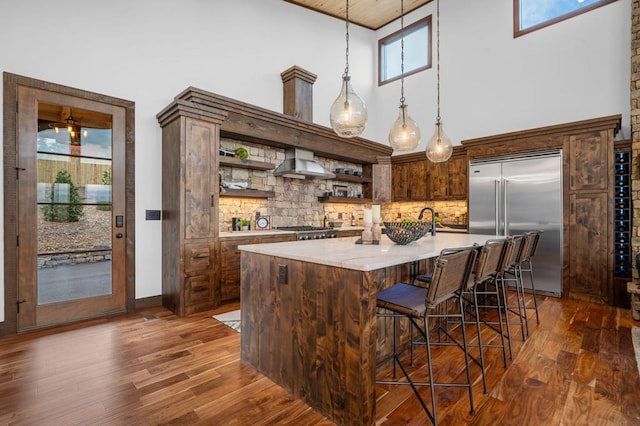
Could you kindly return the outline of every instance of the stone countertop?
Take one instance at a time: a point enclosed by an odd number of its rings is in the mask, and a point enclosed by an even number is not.
[[[442,233],[435,236],[428,235],[415,242],[405,245],[397,245],[384,235],[379,245],[368,245],[354,244],[359,237],[349,237],[343,238],[285,242],[265,244],[243,245],[238,247],[242,252],[255,253],[279,257],[360,271],[369,271],[406,263],[437,256],[443,248],[447,248],[471,245],[475,243],[482,244],[490,238],[499,238],[499,236],[489,235],[458,233]]]

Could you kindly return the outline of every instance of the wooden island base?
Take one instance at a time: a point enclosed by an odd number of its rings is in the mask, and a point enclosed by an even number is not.
[[[392,352],[392,321],[376,321],[376,292],[408,278],[412,261],[428,262],[437,256],[441,248],[461,246],[483,241],[492,236],[464,234],[432,237],[410,247],[393,245],[388,239],[379,246],[354,245],[356,238],[294,242],[241,246],[241,359],[338,424],[351,425],[370,425],[375,423],[375,394],[376,362]],[[403,339],[408,340],[406,324],[399,327]]]

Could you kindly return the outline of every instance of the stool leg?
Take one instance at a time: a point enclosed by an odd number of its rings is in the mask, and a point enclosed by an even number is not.
[[[505,314],[506,330],[506,336],[508,341],[509,351],[509,359],[513,360],[513,357],[510,332],[511,334],[511,322],[509,316],[509,310],[508,299],[506,289],[506,285],[502,275],[500,275],[499,278],[496,278],[496,282],[500,285],[501,289],[504,309]]]
[[[427,354],[428,371],[429,377],[429,381],[431,382],[430,389],[432,404],[432,418],[434,425],[437,425],[436,397],[435,392],[435,387],[434,383],[435,381],[433,373],[432,358],[431,354],[429,330],[428,315],[423,318],[424,330],[424,337],[426,341],[425,343]]]
[[[465,365],[467,378],[468,388],[469,401],[470,405],[470,414],[474,415],[475,413],[472,390],[472,384],[470,372],[469,359],[466,332],[466,326],[464,318],[464,310],[462,298],[459,298],[459,303],[461,323],[461,331],[463,343],[463,348],[465,359]],[[433,378],[431,381],[433,382]]]
[[[477,330],[478,344],[480,355],[480,360],[482,373],[483,389],[485,394],[488,394],[485,373],[485,363],[484,352],[481,333],[479,315],[478,301],[477,292],[477,286],[474,286],[473,290],[475,313],[475,318],[476,326]],[[486,292],[485,294],[485,301],[486,299]]]

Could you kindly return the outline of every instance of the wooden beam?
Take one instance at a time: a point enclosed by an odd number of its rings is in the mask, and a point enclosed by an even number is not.
[[[205,108],[212,108],[227,112],[227,117],[221,126],[221,136],[285,149],[293,147],[300,148],[314,152],[318,156],[346,161],[358,164],[375,164],[378,156],[390,156],[393,151],[391,147],[362,138],[342,138],[336,135],[332,129],[286,115],[255,106],[199,89],[193,87],[189,87],[175,98],[188,101],[193,105],[199,105]]]

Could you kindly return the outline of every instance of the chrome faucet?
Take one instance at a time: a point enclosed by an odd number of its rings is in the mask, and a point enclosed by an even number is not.
[[[418,215],[418,220],[422,220],[425,211],[428,210],[432,213],[431,224],[431,235],[434,236],[436,235],[436,230],[435,213],[434,209],[430,207],[424,207],[420,212],[419,217]]]

